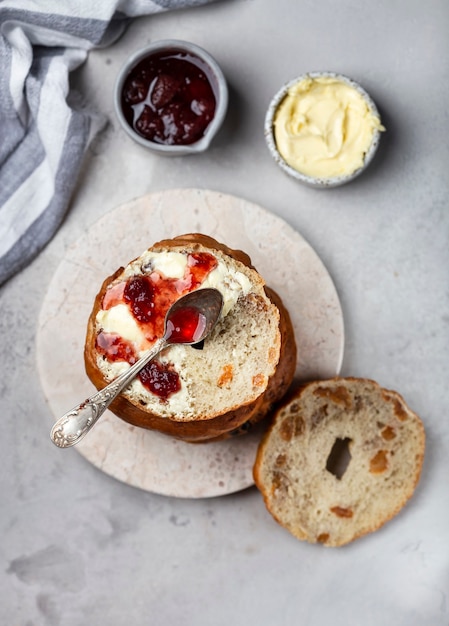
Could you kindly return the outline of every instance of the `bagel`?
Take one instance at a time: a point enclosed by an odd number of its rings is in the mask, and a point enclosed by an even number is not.
[[[264,418],[273,406],[286,392],[293,378],[296,367],[296,346],[290,317],[279,296],[267,287],[246,253],[232,249],[210,237],[200,234],[189,234],[156,243],[141,255],[106,279],[97,295],[88,321],[84,352],[85,367],[88,377],[100,390],[149,349],[163,333],[165,313],[173,301],[188,292],[201,287],[215,287],[222,292],[224,303],[222,314],[217,324],[202,346],[174,345],[167,348],[148,366],[144,369],[109,407],[116,415],[132,425],[160,432],[190,442],[212,441],[247,432],[251,426]]]
[[[333,547],[341,546],[377,529],[397,514],[411,497],[419,480],[423,462],[425,445],[425,434],[422,422],[397,392],[384,389],[374,381],[360,378],[339,378],[308,383],[291,394],[278,409],[258,448],[254,468],[254,480],[264,499],[267,509],[277,521],[298,539]]]

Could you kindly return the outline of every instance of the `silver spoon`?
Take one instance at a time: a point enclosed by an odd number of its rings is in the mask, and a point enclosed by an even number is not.
[[[143,367],[158,355],[163,349],[173,344],[180,344],[192,345],[201,341],[210,333],[219,318],[223,304],[223,297],[218,290],[210,288],[203,288],[189,293],[177,300],[168,310],[165,319],[164,336],[157,340],[150,350],[127,370],[102,389],[83,402],[66,413],[54,424],[50,435],[54,444],[61,448],[67,448],[79,442],[91,429],[111,403],[130,383]]]

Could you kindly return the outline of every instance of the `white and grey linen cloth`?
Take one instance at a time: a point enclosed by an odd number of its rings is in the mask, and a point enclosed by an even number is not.
[[[82,160],[91,140],[100,127],[99,116],[75,104],[76,100],[69,92],[69,73],[86,61],[89,50],[110,45],[123,33],[131,18],[163,11],[205,4],[212,0],[0,0],[0,285],[30,262],[50,240],[65,216],[76,182]]]

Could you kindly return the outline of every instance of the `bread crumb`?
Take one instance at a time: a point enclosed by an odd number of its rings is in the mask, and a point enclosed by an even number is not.
[[[332,402],[338,405],[344,406],[344,408],[348,409],[352,407],[352,399],[350,394],[347,389],[343,386],[337,386],[333,387],[318,387],[314,390],[313,394],[319,397],[328,398]]]
[[[252,381],[253,383],[253,387],[260,387],[264,385],[266,380],[264,375],[265,374],[259,373],[254,376],[253,377]]]
[[[387,451],[385,450],[379,450],[376,454],[370,461],[370,472],[374,474],[378,474],[382,473],[386,470],[388,466]]]
[[[330,507],[330,511],[336,515],[341,518],[348,518],[348,519],[353,517],[353,511],[350,509],[338,506]]]
[[[285,441],[291,441],[293,437],[299,436],[303,433],[305,425],[302,417],[298,415],[295,416],[289,415],[281,422],[279,433],[281,438]]]
[[[394,402],[394,411],[397,418],[401,421],[404,421],[408,418],[407,413],[403,407],[397,399],[395,399]]]
[[[389,441],[395,438],[396,437],[396,433],[394,429],[390,426],[385,426],[381,433],[382,437],[387,441]]]
[[[220,376],[217,382],[218,387],[222,388],[223,387],[230,384],[232,382],[233,378],[233,365],[231,364],[226,364],[223,368]]]

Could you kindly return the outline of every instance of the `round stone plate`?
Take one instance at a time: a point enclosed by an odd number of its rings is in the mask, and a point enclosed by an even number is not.
[[[246,200],[212,191],[192,189],[181,189],[153,193],[120,206],[107,214],[89,228],[85,235],[68,249],[50,284],[40,313],[37,338],[37,359],[42,386],[55,420],[95,391],[84,371],[83,353],[86,325],[96,295],[105,277],[136,257],[158,240],[192,232],[201,232],[249,254],[253,263],[269,285],[279,293],[291,314],[298,346],[297,379],[331,378],[339,373],[343,355],[344,333],[341,307],[333,282],[318,256],[306,241],[280,218]],[[188,444],[158,433],[131,426],[107,411],[88,435],[73,448],[97,468],[121,481],[148,491],[171,496],[194,498],[218,496],[242,490],[253,484],[252,472],[260,431],[226,441],[207,444]],[[72,454],[67,450],[60,450],[61,455]]]

